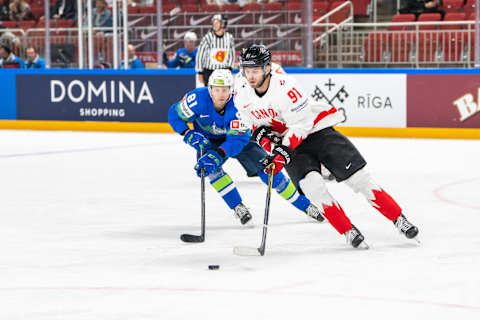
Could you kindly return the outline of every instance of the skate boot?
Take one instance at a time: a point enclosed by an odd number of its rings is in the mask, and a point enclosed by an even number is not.
[[[307,207],[307,208],[305,211],[306,214],[311,217],[315,219],[320,222],[324,222],[325,220],[325,219],[318,208],[312,203]]]
[[[368,249],[368,245],[364,242],[364,237],[357,228],[353,225],[352,224],[352,228],[346,232],[344,234],[346,238],[347,243],[351,245],[355,248],[362,247]]]
[[[250,221],[252,217],[247,207],[242,203],[239,203],[234,209],[236,215],[240,220],[241,224],[244,225]]]
[[[419,231],[417,227],[410,223],[402,213],[397,219],[393,222],[395,226],[399,231],[401,233],[405,235],[408,239],[412,239],[416,237],[417,236]]]

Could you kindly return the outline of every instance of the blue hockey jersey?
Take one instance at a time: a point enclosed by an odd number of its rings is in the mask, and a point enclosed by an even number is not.
[[[172,68],[180,67],[181,68],[194,68],[195,66],[195,61],[197,52],[197,48],[191,53],[190,54],[186,48],[180,48],[182,49],[178,49],[176,53],[174,58],[166,63],[167,67]]]
[[[192,122],[195,129],[202,133],[210,140],[225,140],[219,147],[225,151],[227,157],[236,156],[248,144],[251,134],[250,128],[240,119],[232,98],[226,103],[224,115],[220,115],[215,109],[207,87],[195,89],[186,94],[183,99],[170,107],[168,115],[168,119],[169,123],[176,133],[182,133],[189,128],[187,123]]]

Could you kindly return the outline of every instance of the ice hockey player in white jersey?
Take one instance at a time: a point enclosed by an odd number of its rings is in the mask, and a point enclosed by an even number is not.
[[[244,49],[240,56],[240,66],[243,77],[236,78],[234,97],[235,104],[241,113],[243,121],[250,120],[254,130],[252,138],[269,152],[268,163],[275,163],[275,171],[280,171],[284,167],[297,188],[322,210],[322,214],[339,233],[345,235],[347,242],[354,247],[365,246],[364,237],[345,214],[341,206],[330,194],[320,173],[322,163],[333,174],[338,182],[344,182],[355,191],[364,195],[371,205],[394,224],[397,229],[409,239],[416,237],[419,230],[403,216],[402,210],[392,197],[374,181],[365,169],[366,161],[348,138],[332,128],[344,119],[334,106],[323,104],[309,104],[309,98],[291,75],[272,73],[270,52],[265,46],[254,45]]]

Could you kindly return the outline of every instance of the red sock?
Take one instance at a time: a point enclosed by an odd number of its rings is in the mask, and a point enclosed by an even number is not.
[[[387,218],[392,221],[395,221],[399,217],[402,212],[401,208],[399,206],[391,196],[386,192],[382,189],[378,190],[372,190],[374,196],[374,200],[369,200],[372,202],[372,206],[385,216]]]
[[[345,214],[343,210],[339,204],[335,201],[330,205],[322,204],[323,212],[325,217],[330,223],[340,234],[344,234],[344,233],[352,228],[352,225],[349,219]]]

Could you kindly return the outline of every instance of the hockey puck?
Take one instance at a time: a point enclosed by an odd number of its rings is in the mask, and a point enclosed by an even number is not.
[[[218,270],[220,266],[218,265],[209,265],[208,268],[210,270]]]

